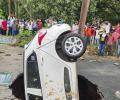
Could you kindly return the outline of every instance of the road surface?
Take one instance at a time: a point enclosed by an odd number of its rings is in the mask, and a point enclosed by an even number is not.
[[[117,61],[113,62],[115,61],[109,61],[104,59],[100,61],[96,61],[95,59],[91,58],[85,58],[87,59],[80,61],[79,59],[77,64],[78,68],[78,74],[85,76],[87,79],[96,84],[97,84],[100,90],[103,94],[104,95],[104,99],[102,100],[120,100],[120,98],[118,98],[115,96],[115,92],[120,90],[120,65],[115,65],[113,64]],[[119,63],[120,63],[120,62],[116,62]]]
[[[12,80],[14,80],[19,73],[24,72],[22,71],[23,67],[22,67],[23,65],[23,57],[22,52],[23,54],[23,48],[16,47],[12,47],[4,44],[0,44],[0,73],[3,72],[12,73],[13,75]],[[13,100],[10,98],[14,98],[15,97],[11,96],[12,94],[10,90],[9,91],[8,87],[2,86],[0,86],[0,100]]]
[[[91,58],[86,57],[85,60],[78,60],[77,64],[78,68],[78,74],[85,76],[87,79],[96,84],[97,84],[100,90],[103,94],[104,95],[104,99],[102,100],[120,100],[115,96],[115,92],[119,90],[120,90],[120,66],[113,65],[114,61],[103,60],[99,61],[94,60],[94,57],[92,61]],[[23,48],[16,47],[12,47],[7,45],[0,44],[0,72],[9,72],[13,74],[14,75],[13,79],[20,73],[21,73],[23,68],[22,61],[23,63],[23,58],[22,51],[23,53]],[[14,98],[13,96],[11,97],[11,91],[7,88],[9,87],[0,86],[0,100],[11,100],[11,99],[4,98],[6,97]]]

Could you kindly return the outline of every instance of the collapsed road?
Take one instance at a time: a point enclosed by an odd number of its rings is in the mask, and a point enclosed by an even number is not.
[[[94,85],[95,84],[99,85],[98,86],[98,87],[104,96],[105,97],[101,100],[120,100],[120,99],[115,96],[115,92],[120,90],[120,66],[116,66],[112,64],[115,62],[106,61],[98,62],[93,61],[95,62],[90,61],[90,58],[84,59],[86,60],[78,60],[78,64],[77,62],[78,68],[78,74],[81,75],[82,75],[81,79],[86,79],[86,81],[90,80],[89,82]],[[7,45],[0,44],[0,52],[1,50],[0,57],[1,57],[0,64],[0,72],[6,72],[13,73],[14,76],[13,81],[17,75],[22,72],[22,61],[23,56],[21,55],[24,49],[16,47],[12,47]],[[0,86],[0,100],[11,100],[11,93],[12,94],[11,90],[7,89],[9,88],[5,86]],[[1,99],[6,97],[10,97],[10,98],[5,99]],[[96,96],[99,97],[99,96],[100,95]],[[88,100],[90,99],[85,99]],[[14,54],[13,52],[14,50]],[[82,86],[81,84],[80,86]],[[8,54],[10,55],[7,55]],[[83,77],[84,76],[86,77]]]
[[[78,75],[78,85],[79,89],[78,87],[79,91],[79,94],[80,100],[101,100],[103,96],[101,92],[99,91],[98,86],[94,84],[84,77],[80,75]],[[25,77],[23,75],[25,74],[22,73],[19,75],[18,76],[9,87],[12,91],[12,94],[17,98],[23,100],[25,100],[25,96],[24,85],[23,77]],[[34,99],[37,100],[39,99]]]

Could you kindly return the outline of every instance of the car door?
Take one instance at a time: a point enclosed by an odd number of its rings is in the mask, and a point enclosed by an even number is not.
[[[26,71],[26,88],[27,98],[26,96],[27,100],[43,100],[42,92],[41,85],[40,76],[38,66],[37,57],[35,52],[34,52],[27,58]]]

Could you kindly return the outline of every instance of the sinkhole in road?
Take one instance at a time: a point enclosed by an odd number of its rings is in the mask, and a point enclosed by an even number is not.
[[[101,92],[99,92],[98,86],[95,84],[94,84],[84,77],[85,76],[78,75],[78,84],[79,94],[80,100],[102,100],[103,96]],[[23,100],[25,100],[25,95],[24,86],[23,73],[22,73],[19,75],[18,76],[14,81],[9,87],[12,91],[12,94],[17,98]]]

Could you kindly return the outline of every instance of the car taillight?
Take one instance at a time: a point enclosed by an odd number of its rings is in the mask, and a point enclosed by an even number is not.
[[[47,32],[46,30],[45,32],[43,32],[39,33],[38,38],[38,42],[40,46],[43,39]]]

